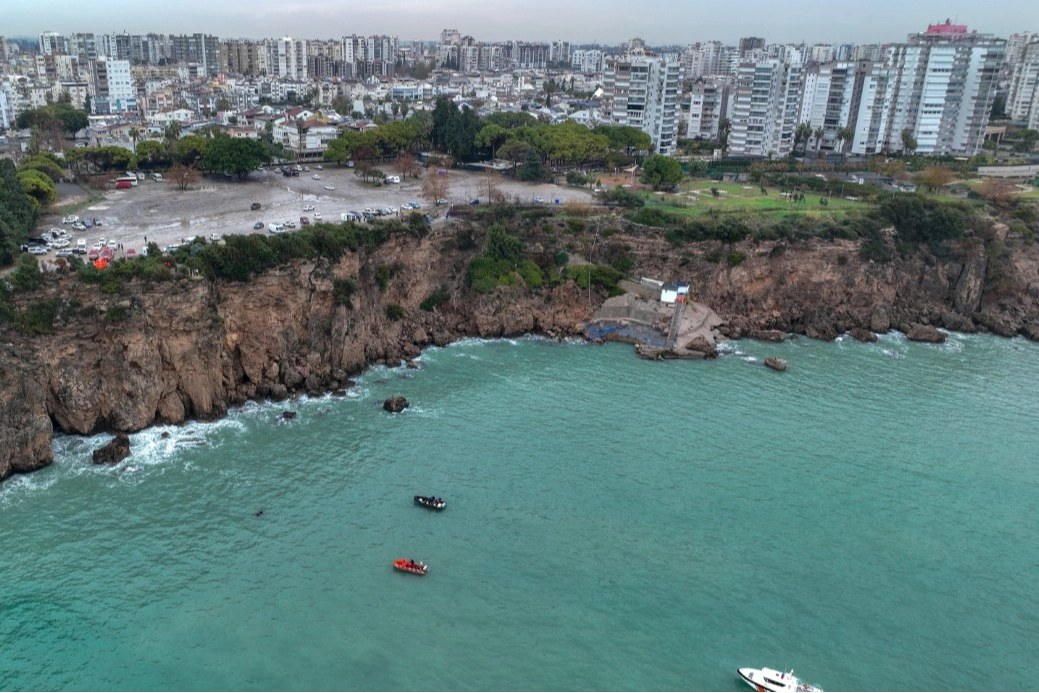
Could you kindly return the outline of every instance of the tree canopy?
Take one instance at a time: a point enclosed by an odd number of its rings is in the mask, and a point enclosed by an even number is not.
[[[28,238],[37,221],[38,207],[25,191],[17,176],[14,163],[7,159],[0,159],[0,264],[8,265],[13,262],[19,245]]]
[[[265,144],[257,140],[246,138],[219,137],[208,141],[207,149],[201,161],[202,168],[208,171],[234,174],[241,179],[271,159],[269,150]]]
[[[682,180],[683,175],[680,163],[675,159],[662,155],[653,155],[644,163],[642,181],[652,186],[656,189],[672,188]]]
[[[57,123],[65,133],[72,134],[87,127],[89,120],[86,112],[73,108],[70,104],[59,102],[38,108],[22,112],[16,120],[16,127],[23,129],[37,127],[43,130],[49,130]]]

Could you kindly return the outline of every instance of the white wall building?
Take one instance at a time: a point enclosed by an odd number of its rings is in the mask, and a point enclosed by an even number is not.
[[[583,73],[598,73],[603,71],[605,63],[605,55],[602,50],[594,49],[577,49],[570,52],[570,63],[573,68]]]
[[[1007,112],[1012,120],[1027,122],[1029,128],[1036,129],[1039,124],[1039,38],[1037,38],[1022,49],[1020,57],[1014,70],[1007,106]]]
[[[916,140],[918,153],[943,155],[952,154],[975,155],[982,144],[1004,58],[1006,41],[984,34],[968,33],[966,26],[947,23],[931,25],[925,33],[910,35],[907,42],[889,47],[889,63],[897,72],[892,101],[893,112],[886,137],[888,151],[902,150],[901,132],[908,129]]]
[[[130,61],[109,59],[104,56],[88,63],[87,76],[90,92],[93,114],[101,114],[136,110],[136,89],[132,77]]]
[[[677,137],[677,115],[680,90],[681,66],[678,62],[667,61],[643,50],[637,48],[623,55],[608,58],[605,67],[603,88],[604,92],[603,107],[604,120],[615,124],[635,127],[650,135],[656,153],[668,155],[673,151]]]
[[[823,132],[822,137],[817,139],[813,134],[811,144],[814,151],[832,153],[840,151],[842,146],[846,148],[851,144],[839,142],[837,135],[838,130],[853,124],[858,115],[857,91],[858,64],[850,62],[811,63],[804,69],[803,92],[798,123],[807,123],[815,131],[820,128]]]
[[[694,84],[691,88],[689,114],[687,124],[687,137],[695,139],[717,140],[719,133],[720,119],[728,117],[732,107],[733,81],[727,78],[718,78],[705,83]]]
[[[802,84],[802,67],[775,60],[768,60],[755,63],[745,63],[741,65],[735,82],[729,140],[729,153],[739,156],[784,156],[792,152],[794,131],[798,122]]]

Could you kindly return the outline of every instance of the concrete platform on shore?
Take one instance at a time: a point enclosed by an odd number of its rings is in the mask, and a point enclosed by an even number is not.
[[[584,329],[590,340],[619,341],[636,344],[639,357],[652,359],[675,358],[695,359],[713,355],[719,336],[715,330],[724,321],[706,305],[689,301],[684,311],[674,348],[667,348],[666,339],[675,306],[653,301],[629,293],[606,300]]]

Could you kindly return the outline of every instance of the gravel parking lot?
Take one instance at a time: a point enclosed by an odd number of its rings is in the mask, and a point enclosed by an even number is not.
[[[291,178],[283,176],[278,169],[254,172],[244,181],[207,177],[187,191],[180,191],[166,181],[142,180],[136,188],[107,191],[104,199],[81,210],[77,216],[102,220],[104,226],[71,233],[73,246],[78,238],[86,238],[89,245],[104,237],[110,246],[122,245],[122,252],[133,247],[138,253],[144,247],[146,238],[163,246],[196,236],[259,233],[253,227],[256,222],[267,224],[291,221],[297,224],[304,214],[313,221],[316,213],[326,222],[339,222],[341,213],[368,208],[400,207],[403,202],[418,201],[426,212],[431,206],[421,198],[421,179],[374,187],[364,183],[348,168],[326,167],[321,171],[310,165],[310,171]],[[468,204],[473,197],[487,203],[487,180],[491,181],[506,196],[531,203],[539,196],[547,204],[592,201],[588,191],[558,185],[524,183],[492,174],[451,171],[449,201],[453,204]],[[39,223],[42,230],[62,226],[60,217],[48,216]],[[250,211],[252,202],[262,205],[259,211]],[[314,212],[303,212],[304,206],[314,206]],[[442,205],[438,211],[442,213],[448,208]]]

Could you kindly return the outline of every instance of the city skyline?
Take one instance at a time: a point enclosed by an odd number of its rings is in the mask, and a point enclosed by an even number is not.
[[[65,0],[17,0],[5,12],[5,32],[8,37],[34,37],[45,31],[112,33],[205,33],[227,38],[268,38],[287,35],[307,39],[331,39],[350,34],[390,34],[404,39],[437,40],[441,30],[451,28],[485,42],[516,40],[617,44],[639,35],[651,45],[678,45],[714,39],[733,44],[742,36],[761,36],[771,43],[881,43],[902,40],[907,34],[925,30],[927,25],[950,19],[980,32],[1003,36],[1033,28],[1021,25],[1020,18],[1028,16],[1033,4],[1024,0],[1002,0],[997,14],[975,0],[924,1],[909,3],[893,0],[875,0],[870,3],[837,3],[814,0],[792,0],[780,7],[766,0],[743,0],[738,13],[717,12],[716,5],[674,0],[643,0],[635,14],[629,14],[630,3],[619,0],[523,0],[440,0],[434,8],[427,0],[384,0],[376,5],[363,5],[345,10],[341,0],[309,0],[305,2],[277,0],[254,0],[245,14],[237,7],[218,6],[208,0],[181,0],[172,9],[154,8],[144,15],[112,16],[112,6],[99,0],[81,0],[71,9]]]

